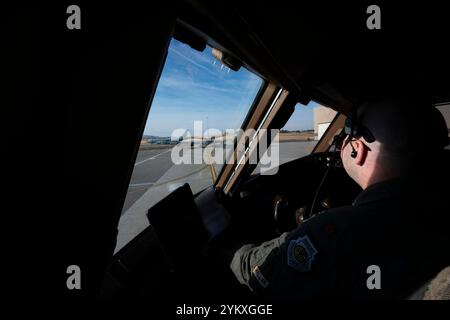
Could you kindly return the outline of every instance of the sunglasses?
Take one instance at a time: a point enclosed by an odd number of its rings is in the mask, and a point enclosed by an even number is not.
[[[376,140],[374,136],[368,128],[362,125],[357,123],[355,114],[351,113],[346,118],[344,127],[340,133],[335,136],[332,143],[335,147],[335,151],[340,151],[343,143],[346,137],[349,137],[348,141],[352,141],[359,137],[363,137],[369,143],[373,142]]]
[[[346,135],[348,135],[351,139],[359,137],[363,137],[368,143],[374,142],[376,140],[374,136],[370,130],[365,126],[358,122],[357,116],[356,112],[354,113],[350,113],[347,117],[345,121],[345,125],[343,131]]]

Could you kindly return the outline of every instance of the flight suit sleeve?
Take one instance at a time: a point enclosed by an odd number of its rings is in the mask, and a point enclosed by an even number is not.
[[[268,297],[309,298],[330,295],[336,283],[336,240],[331,233],[324,231],[330,228],[329,223],[323,223],[318,219],[313,223],[305,223],[297,229],[291,232],[283,234],[279,237],[256,246],[252,244],[245,245],[235,252],[230,266],[234,274],[240,283],[246,285],[256,294]]]
[[[288,233],[285,233],[279,237],[269,241],[265,242],[259,246],[255,246],[254,244],[249,244],[242,246],[234,255],[231,264],[231,268],[234,274],[240,283],[245,285],[249,285],[255,267],[260,265],[265,262],[268,257],[278,251],[280,246],[284,241]]]

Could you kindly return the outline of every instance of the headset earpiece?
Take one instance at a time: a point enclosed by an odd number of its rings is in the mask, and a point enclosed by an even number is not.
[[[357,152],[354,147],[351,140],[350,139],[349,143],[352,150],[350,155],[352,158],[356,158],[357,156]],[[349,138],[352,139],[352,137]]]

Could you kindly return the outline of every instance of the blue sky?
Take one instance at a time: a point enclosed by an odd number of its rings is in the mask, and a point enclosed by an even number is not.
[[[170,45],[168,54],[143,134],[159,136],[170,136],[175,129],[183,128],[193,132],[194,121],[204,121],[203,130],[206,130],[206,121],[209,128],[215,128],[222,131],[226,129],[239,129],[262,83],[261,79],[242,67],[237,73],[225,67],[211,55],[211,48],[207,47],[203,52],[199,52],[180,42],[173,39]],[[297,104],[295,113],[286,125],[285,129],[292,130],[312,128],[312,103],[306,107]]]
[[[297,130],[303,130],[314,129],[313,126],[314,121],[313,114],[313,110],[318,104],[314,102],[311,102],[306,106],[299,103],[295,106],[295,110],[291,117],[282,129],[294,131]]]

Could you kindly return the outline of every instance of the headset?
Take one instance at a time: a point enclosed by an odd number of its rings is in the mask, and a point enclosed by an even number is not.
[[[357,114],[356,110],[350,113],[347,117],[345,121],[345,125],[342,133],[341,134],[341,139],[343,134],[345,139],[345,136],[348,136],[348,140],[352,150],[350,155],[353,159],[357,157],[357,152],[353,146],[352,142],[354,138],[362,137],[369,143],[373,142],[376,140],[374,136],[370,130],[365,126],[361,124],[359,120]]]
[[[374,136],[370,130],[365,126],[361,124],[357,116],[356,110],[347,115],[344,127],[340,133],[334,137],[332,144],[334,147],[334,151],[332,155],[326,171],[320,183],[316,192],[310,209],[309,216],[310,218],[314,213],[315,209],[317,200],[323,185],[328,175],[331,168],[336,167],[337,161],[336,161],[338,146],[342,145],[342,143],[347,136],[350,145],[352,149],[350,156],[353,158],[357,158],[357,152],[352,144],[352,140],[359,137],[363,137],[368,143],[374,142],[376,140]]]

